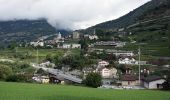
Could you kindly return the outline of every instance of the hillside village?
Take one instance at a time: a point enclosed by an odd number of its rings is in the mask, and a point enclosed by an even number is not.
[[[65,37],[62,36],[61,33],[56,34],[54,38],[50,40],[46,40],[46,39],[42,37],[38,39],[34,42],[29,42],[31,43],[26,46],[31,46],[35,48],[52,48],[69,50],[74,49],[83,50],[87,50],[85,53],[84,51],[82,56],[95,60],[96,61],[90,64],[91,65],[85,65],[83,68],[79,69],[78,67],[73,69],[71,65],[66,66],[64,65],[59,70],[56,64],[55,66],[54,62],[53,62],[46,60],[45,60],[37,65],[38,64],[34,64],[32,65],[36,68],[41,69],[47,74],[36,74],[31,78],[34,80],[39,83],[68,84],[72,84],[74,83],[81,84],[88,74],[89,73],[98,73],[101,75],[102,79],[102,85],[100,88],[126,89],[160,89],[162,88],[162,84],[166,81],[166,74],[156,74],[159,70],[155,67],[159,67],[159,65],[155,65],[151,62],[146,60],[142,61],[139,57],[142,55],[141,51],[137,50],[129,51],[120,49],[125,47],[128,42],[124,41],[117,40],[107,41],[103,41],[96,35],[96,31],[94,30],[95,31],[91,34],[86,34],[84,35],[78,32],[73,32],[72,35]],[[85,40],[85,38],[88,42],[87,47],[82,43],[81,44],[81,40]],[[163,70],[169,69],[169,65],[164,65],[161,67],[166,66]],[[69,56],[69,54],[65,54],[65,57]],[[101,55],[101,57],[97,57],[97,55]],[[71,41],[74,40],[73,42],[69,42],[67,41]],[[107,47],[107,49],[104,48]],[[140,51],[140,56],[139,54]],[[140,69],[140,74],[139,72]]]
[[[27,41],[11,42],[11,44],[5,47],[0,49],[0,63],[3,67],[0,71],[3,75],[0,75],[0,80],[11,82],[27,82],[45,84],[67,84],[85,86],[85,85],[89,86],[88,82],[96,83],[98,86],[91,86],[96,88],[117,89],[170,89],[170,84],[169,80],[170,76],[170,45],[169,36],[170,28],[169,21],[169,16],[164,16],[164,13],[169,14],[169,5],[166,3],[160,3],[160,5],[152,7],[152,2],[152,1],[143,6],[116,20],[110,21],[88,28],[84,30],[78,30],[72,31],[68,34],[64,34],[60,32],[53,33],[49,35],[46,33],[43,35],[36,35],[33,40]],[[160,16],[149,19],[157,14],[157,12],[161,12]],[[143,9],[150,4],[152,9]],[[161,9],[165,9],[168,11],[166,12]],[[41,31],[37,33],[41,34]],[[49,28],[52,26],[48,26]]]

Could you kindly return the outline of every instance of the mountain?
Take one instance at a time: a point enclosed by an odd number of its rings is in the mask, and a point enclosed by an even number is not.
[[[30,41],[36,39],[41,36],[47,35],[54,34],[56,33],[56,29],[50,25],[47,21],[42,19],[43,20],[23,20],[7,21],[1,21],[0,24],[0,45],[6,44],[5,45],[10,43],[12,41],[20,42],[21,41]]]
[[[115,20],[108,21],[86,29],[87,30],[81,30],[81,32],[88,33],[92,33],[96,28],[96,34],[102,34],[107,35],[108,33],[112,35],[123,35],[122,39],[128,42],[130,44],[125,47],[122,49],[133,50],[137,50],[139,45],[142,45],[141,49],[143,50],[142,53],[146,55],[170,57],[170,0],[152,0],[147,3],[134,10],[123,16]],[[136,43],[131,43],[129,42],[133,42],[136,41]],[[101,32],[99,33],[97,33],[97,32]]]
[[[170,4],[170,0],[153,0],[149,2],[132,11],[125,15],[115,20],[108,21],[91,27],[85,30],[87,31],[92,30],[97,28],[100,29],[115,29],[119,28],[126,27],[129,25],[139,22],[143,20],[147,20],[159,17],[167,16],[170,15],[169,8]],[[150,12],[154,11],[153,12],[153,13]],[[149,15],[148,17],[146,16]]]

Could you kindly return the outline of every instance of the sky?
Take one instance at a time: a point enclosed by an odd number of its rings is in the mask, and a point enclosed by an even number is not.
[[[84,29],[91,26],[107,21],[115,19],[120,17],[140,6],[149,1],[151,0],[0,0],[0,21],[19,20],[27,19],[28,20],[45,19],[53,26],[57,29],[67,29],[71,30]]]

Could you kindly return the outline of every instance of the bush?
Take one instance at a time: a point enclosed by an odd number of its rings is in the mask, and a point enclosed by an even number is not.
[[[4,80],[9,76],[12,74],[12,69],[8,66],[3,65],[1,66],[0,67],[0,80]]]
[[[170,82],[169,81],[165,81],[162,85],[163,86],[163,90],[170,90]]]
[[[91,87],[96,88],[102,85],[102,81],[101,83],[102,78],[100,74],[96,73],[89,73],[84,81],[85,85]]]
[[[32,75],[28,74],[12,74],[14,75],[10,75],[6,80],[8,82],[32,82]]]

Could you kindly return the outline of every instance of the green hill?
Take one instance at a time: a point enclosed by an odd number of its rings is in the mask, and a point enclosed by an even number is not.
[[[86,29],[81,32],[88,33],[92,33],[90,32],[95,30],[93,29],[99,30],[103,30],[104,34],[106,34],[109,32],[113,34],[117,34],[119,35],[123,33],[125,40],[129,42],[136,41],[136,43],[127,45],[124,49],[133,50],[137,50],[139,44],[142,44],[141,48],[143,49],[144,53],[144,54],[148,55],[157,56],[170,56],[170,0],[151,0],[151,1],[145,4],[125,15],[115,20],[110,21],[102,23],[92,27]],[[119,29],[125,29],[120,31]]]
[[[11,42],[12,41],[18,41],[16,42],[25,41],[30,41],[36,39],[41,36],[52,34],[55,34],[56,33],[56,29],[49,24],[48,23],[46,20],[17,20],[15,21],[1,21],[0,24],[0,45],[5,44],[5,45]]]
[[[155,14],[156,13],[152,13],[152,17],[159,17],[165,16],[170,14],[169,11],[170,1],[168,0],[153,0],[149,2],[130,12],[127,14],[115,20],[113,20],[102,23],[99,24],[91,27],[86,30],[96,29],[94,28],[107,29],[112,29],[116,28],[127,27],[129,25],[133,24],[137,22],[140,22],[143,18],[141,17],[145,17],[145,19],[147,14],[148,16],[148,11],[158,10],[161,7],[165,7],[164,11],[165,10],[169,10],[165,13],[167,14],[160,14],[164,12],[163,11],[158,13],[158,15],[156,16],[154,16]],[[160,15],[163,15],[161,16],[157,16]],[[151,16],[150,18],[152,19]]]

